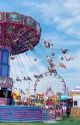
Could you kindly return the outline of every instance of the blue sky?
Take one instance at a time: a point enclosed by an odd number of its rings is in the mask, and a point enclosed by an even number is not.
[[[33,51],[26,52],[28,56],[21,54],[23,55],[19,55],[22,61],[20,62],[19,58],[17,56],[17,60],[15,60],[12,62],[11,63],[11,75],[15,80],[15,76],[19,75],[21,77],[25,75],[26,74],[31,76],[32,78],[34,73],[41,73],[47,71],[47,68],[48,64],[46,60],[46,56],[51,54],[53,50],[55,52],[55,56],[53,58],[54,61],[58,64],[60,61],[59,57],[61,56],[61,52],[60,49],[62,48],[66,49],[64,48],[70,49],[70,53],[73,58],[74,56],[74,60],[73,61],[65,62],[67,68],[65,69],[67,70],[60,68],[58,70],[59,74],[64,78],[66,83],[69,87],[71,89],[73,89],[76,85],[80,85],[80,62],[79,64],[80,58],[80,0],[0,0],[0,11],[7,11],[12,12],[10,11],[15,11],[28,16],[32,16],[35,20],[39,22],[42,29],[41,38],[45,40],[52,41],[50,42],[54,43],[54,47],[50,49],[51,50],[45,48],[42,42],[41,42],[37,45]],[[47,86],[51,86],[53,90],[54,91],[59,89],[59,87],[61,91],[62,83],[58,80],[54,78],[48,77],[46,78],[39,83],[37,87],[37,91],[46,91]],[[15,86],[23,88],[23,89],[28,87],[28,83],[23,83],[15,83]],[[31,91],[33,91],[33,87],[35,80],[35,78],[31,84]],[[38,58],[38,60],[35,64],[34,59],[34,58]],[[24,67],[20,69],[20,66]],[[21,64],[18,64],[18,60],[19,62]],[[17,70],[18,72],[14,71]],[[26,67],[26,71],[25,68],[25,66]],[[56,88],[55,86],[56,84]]]

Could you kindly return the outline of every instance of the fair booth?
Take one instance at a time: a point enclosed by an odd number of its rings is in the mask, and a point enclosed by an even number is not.
[[[71,96],[73,97],[73,107],[71,111],[71,116],[73,117],[80,118],[80,86],[78,86],[73,90],[71,90],[70,95]]]

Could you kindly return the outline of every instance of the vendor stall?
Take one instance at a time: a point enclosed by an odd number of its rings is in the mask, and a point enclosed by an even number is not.
[[[77,117],[78,118],[79,117],[80,119],[80,86],[77,86],[75,89],[70,92],[70,94],[73,98],[73,107],[71,111],[71,116],[73,117]]]

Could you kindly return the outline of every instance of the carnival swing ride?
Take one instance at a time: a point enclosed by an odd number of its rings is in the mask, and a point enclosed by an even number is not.
[[[0,78],[1,76],[0,87],[1,87],[0,94],[3,98],[4,95],[6,99],[9,98],[8,95],[11,96],[12,89],[13,85],[12,79],[10,77],[10,66],[9,62],[10,56],[19,54],[29,50],[29,49],[32,50],[36,45],[39,41],[41,32],[41,29],[38,23],[31,17],[29,17],[22,15],[19,14],[14,12],[10,13],[6,12],[6,13],[4,12],[2,13],[0,13]]]
[[[6,99],[10,98],[12,92],[12,88],[15,89],[17,89],[16,85],[15,87],[15,82],[17,82],[18,86],[20,87],[19,85],[18,83],[23,83],[23,81],[29,83],[28,90],[29,92],[30,90],[30,82],[34,83],[34,93],[36,93],[38,85],[42,79],[48,79],[48,76],[57,78],[62,84],[62,88],[66,94],[67,88],[64,78],[58,73],[57,68],[61,67],[62,68],[66,69],[67,68],[65,64],[64,65],[64,60],[67,61],[71,61],[74,59],[69,55],[70,51],[71,50],[65,49],[60,48],[61,54],[60,63],[56,64],[53,60],[54,56],[56,55],[55,52],[52,51],[51,55],[48,55],[47,51],[53,50],[54,46],[54,43],[42,39],[40,40],[41,33],[41,29],[39,23],[38,23],[31,17],[22,15],[18,13],[12,12],[13,13],[4,12],[2,13],[0,13],[0,88],[1,86],[0,92],[0,96],[5,98]],[[40,70],[40,68],[38,65],[38,61],[41,56],[43,61],[43,59],[46,61],[44,61],[46,68],[45,72]],[[36,71],[35,74],[29,74],[27,71],[27,67],[29,67],[29,66],[33,68],[31,69]],[[34,55],[32,59],[31,56],[28,55],[27,51],[31,52]],[[24,94],[26,93],[20,88],[19,88],[19,91]],[[18,68],[19,70],[17,71],[15,67],[15,61]],[[42,51],[41,52],[42,47],[44,47],[44,55]],[[25,60],[26,68],[23,61],[23,60]],[[11,75],[10,72],[10,63],[11,65]],[[38,43],[38,49],[35,47]],[[40,43],[38,42],[41,41]],[[66,55],[68,54],[69,56]]]

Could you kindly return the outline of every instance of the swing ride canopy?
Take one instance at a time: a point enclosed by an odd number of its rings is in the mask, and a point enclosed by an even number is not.
[[[11,54],[12,55],[19,54],[24,52],[30,49],[34,49],[32,48],[39,42],[41,33],[41,29],[39,24],[31,17],[29,16],[25,16],[15,12],[4,12],[0,13],[0,44],[1,48],[3,45],[3,47],[5,46],[9,48],[10,46]]]

